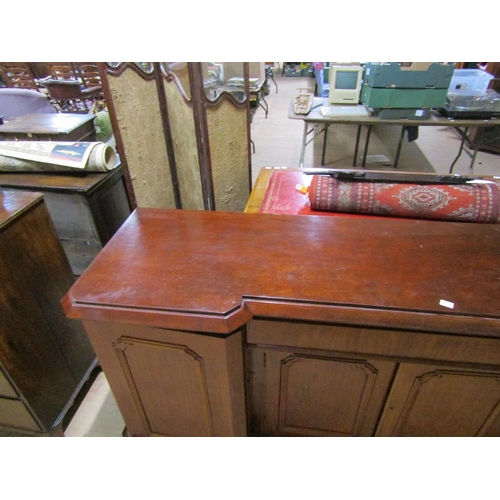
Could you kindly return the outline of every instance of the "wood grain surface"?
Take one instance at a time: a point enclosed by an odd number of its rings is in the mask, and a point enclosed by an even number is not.
[[[485,334],[499,336],[500,304],[490,298],[498,295],[500,282],[497,269],[500,263],[500,227],[496,225],[410,220],[353,219],[179,210],[137,209],[122,227],[65,298],[66,310],[70,317],[130,322],[140,321],[151,326],[197,328],[201,319],[213,324],[203,324],[204,331],[229,332],[239,327],[255,315],[274,317],[331,321],[339,320],[353,324],[362,324],[366,321],[373,325]]]

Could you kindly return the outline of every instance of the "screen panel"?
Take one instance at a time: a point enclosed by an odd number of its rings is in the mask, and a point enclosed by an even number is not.
[[[335,83],[335,88],[343,90],[355,90],[357,86],[358,75],[358,71],[346,70],[337,70],[336,74]]]

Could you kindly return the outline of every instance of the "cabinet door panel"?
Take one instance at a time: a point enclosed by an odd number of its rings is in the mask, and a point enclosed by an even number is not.
[[[188,437],[209,436],[246,436],[245,402],[242,333],[238,331],[226,337],[221,337],[121,323],[86,322],[85,326],[127,426],[128,433],[132,436],[144,437],[154,435]]]
[[[372,435],[382,408],[395,367],[394,363],[378,361],[374,362],[363,359],[304,354],[267,349],[249,349],[249,382],[250,412],[249,419],[253,428],[252,433],[267,435],[302,436],[361,436]]]
[[[143,341],[128,339],[127,343],[119,340],[115,345],[118,353],[121,353],[121,361],[139,407],[150,430],[151,434],[177,436],[210,436],[214,434],[208,397],[203,359],[185,346],[165,343]]]
[[[500,411],[500,372],[495,372],[413,364],[402,364],[399,369],[390,393],[377,433],[381,436],[476,436],[498,434]]]

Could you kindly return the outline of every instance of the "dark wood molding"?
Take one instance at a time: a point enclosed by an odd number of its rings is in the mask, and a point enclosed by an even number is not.
[[[124,144],[122,139],[120,126],[117,117],[113,99],[107,75],[109,67],[105,63],[99,62],[98,67],[99,72],[102,83],[102,87],[109,113],[116,144],[116,148],[119,154],[124,177],[125,185],[127,193],[132,210],[137,209],[137,202],[126,157]],[[110,73],[114,76],[118,76],[118,74]]]
[[[173,189],[176,208],[181,209],[182,207],[182,201],[179,181],[174,148],[168,112],[168,109],[163,79],[160,63],[154,62],[154,72],[156,79],[162,124],[166,147],[169,164],[169,169],[171,177]]]
[[[245,98],[243,101],[239,101],[229,92],[225,91],[221,92],[217,98],[212,100],[206,97],[205,93],[203,93],[204,99],[204,105],[207,107],[215,107],[219,106],[221,102],[228,101],[233,105],[237,107],[242,108],[246,107],[247,103],[249,102],[247,85],[245,88]]]
[[[244,62],[243,65],[244,67],[243,74],[245,81],[245,97],[243,101],[238,101],[229,91],[224,91],[219,94],[216,99],[211,99],[207,98],[205,93],[203,92],[204,105],[208,107],[214,107],[219,106],[221,102],[228,101],[235,106],[241,108],[248,106],[250,100],[249,97],[249,63]],[[201,88],[203,89],[203,84]]]
[[[212,171],[208,129],[207,119],[205,109],[205,104],[204,93],[199,90],[203,89],[202,64],[198,62],[188,63],[188,68],[190,80],[196,138],[197,143],[202,189],[204,206],[205,210],[215,210],[215,198]]]
[[[188,106],[192,107],[192,99],[188,97],[185,91],[176,74],[172,71],[165,67],[165,63],[160,63],[161,74],[164,79],[169,83],[173,82],[176,86],[183,99]]]
[[[116,67],[109,64],[111,63],[101,63],[104,72],[111,74],[114,76],[119,76],[128,68],[132,69],[141,77],[146,80],[153,80],[155,77],[154,68],[151,73],[147,72],[138,65],[138,63],[132,62],[120,62]]]

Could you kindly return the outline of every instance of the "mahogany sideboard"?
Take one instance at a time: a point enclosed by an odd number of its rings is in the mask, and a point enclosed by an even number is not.
[[[343,218],[179,210],[136,209],[62,300],[67,316],[82,320],[126,423],[129,436],[500,436],[500,225],[378,218]]]
[[[107,173],[95,173],[91,172],[79,173],[0,172],[0,186],[5,190],[16,190],[40,192],[44,194],[44,199],[73,271],[76,276],[80,275],[129,215],[131,210],[125,187],[122,168],[120,166]]]
[[[25,192],[5,192],[0,190],[0,306],[0,426],[2,435],[62,435],[64,418],[96,365],[97,359],[81,322],[69,319],[65,315],[60,302],[74,282],[74,277],[41,194]]]

